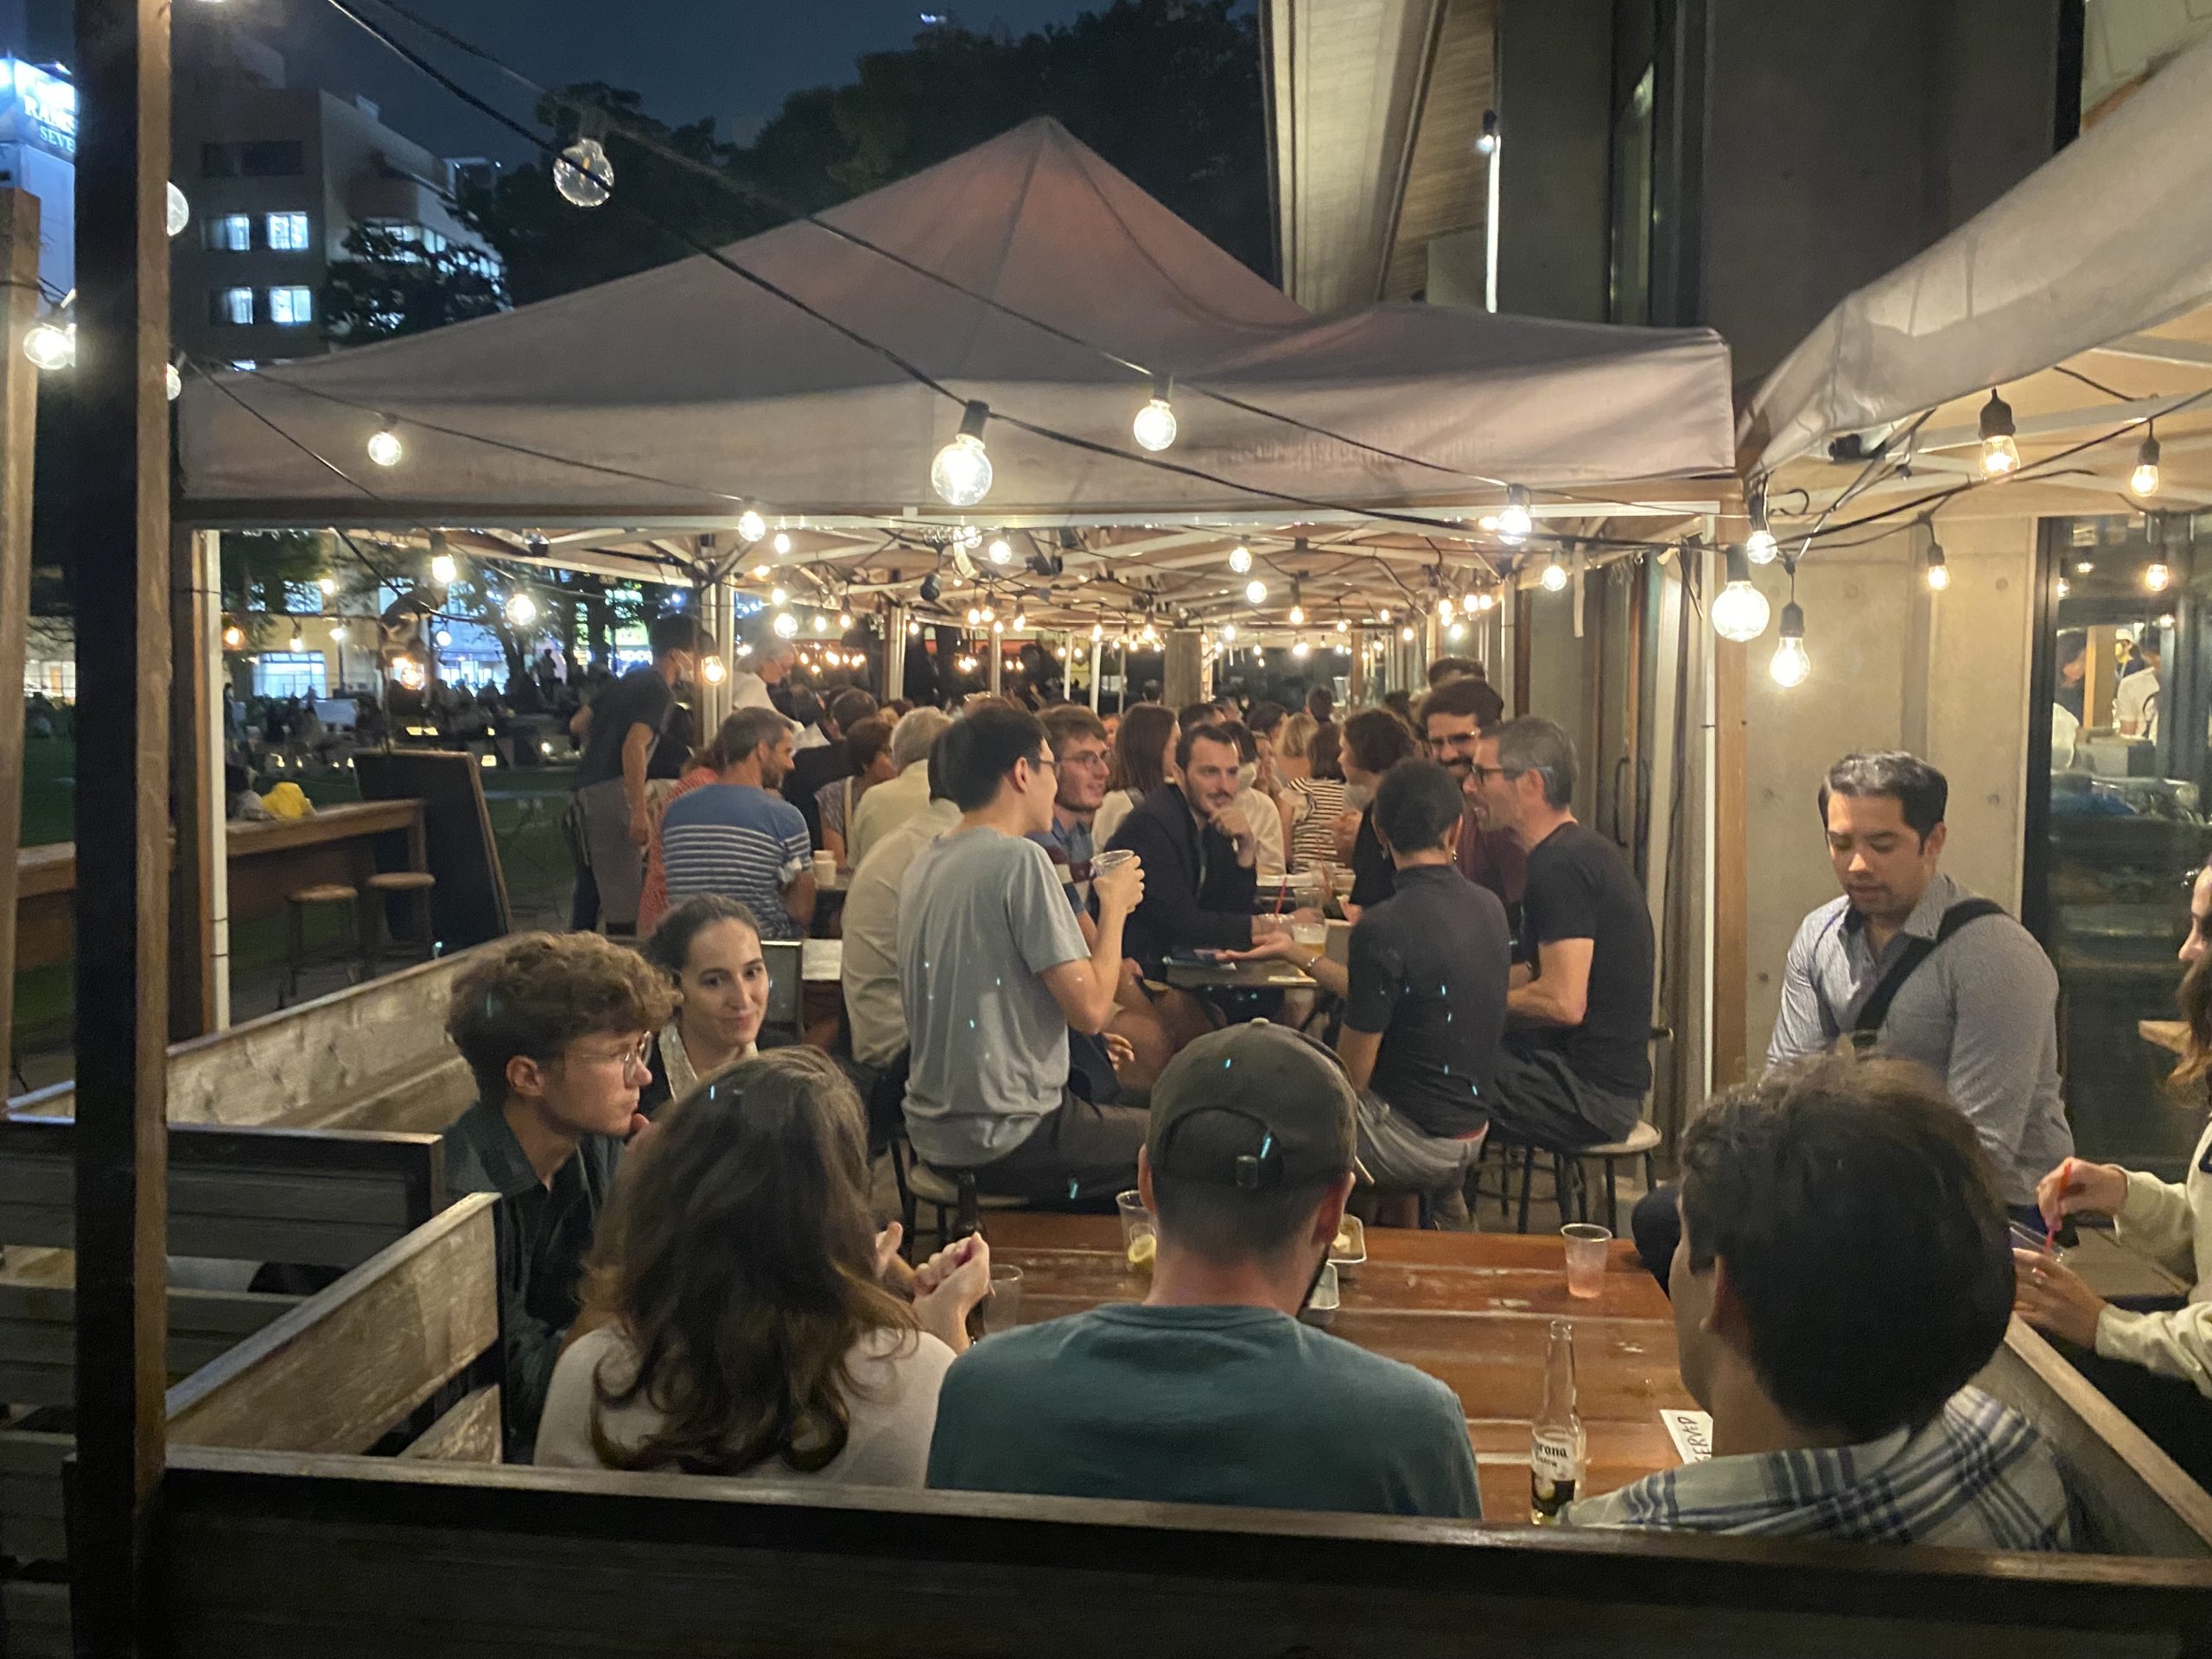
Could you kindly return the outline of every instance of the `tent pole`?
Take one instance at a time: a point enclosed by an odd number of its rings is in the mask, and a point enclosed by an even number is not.
[[[881,613],[885,631],[883,654],[883,683],[880,690],[880,702],[905,697],[906,645],[906,607],[895,601],[887,601]]]
[[[79,355],[73,374],[79,454],[98,461],[78,468],[75,513],[79,752],[99,761],[79,768],[76,784],[75,1016],[76,1476],[69,1507],[73,1643],[79,1656],[132,1656],[162,1639],[149,1526],[165,1458],[165,1247],[170,691],[169,414],[163,388],[168,346],[169,251],[164,225],[171,124],[168,0],[76,0],[75,61],[82,118],[76,162]]]
[[[23,336],[36,320],[39,301],[40,201],[27,189],[0,190],[0,690],[10,690],[24,683],[32,552],[32,493],[35,437],[37,371],[22,353]],[[0,992],[9,992],[14,985],[25,720],[19,715],[0,721]],[[12,1063],[12,995],[0,995],[0,1099],[4,1099]]]
[[[1101,707],[1101,685],[1103,668],[1104,649],[1103,641],[1092,641],[1089,653],[1090,705],[1094,714],[1099,713]],[[1081,646],[1071,645],[1071,653]],[[1077,636],[1071,635],[1071,640]]]

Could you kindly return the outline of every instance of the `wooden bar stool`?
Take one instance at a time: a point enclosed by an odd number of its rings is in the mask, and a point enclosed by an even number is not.
[[[971,1169],[940,1171],[919,1160],[903,1136],[893,1143],[892,1155],[906,1213],[904,1218],[906,1243],[911,1249],[918,1236],[918,1208],[927,1206],[934,1211],[933,1235],[940,1249],[978,1230],[983,1211],[1019,1210],[1027,1207],[1025,1199],[1004,1196],[980,1194],[976,1173]]]
[[[277,1002],[280,1009],[298,995],[299,971],[311,962],[307,937],[307,918],[310,910],[344,910],[338,950],[323,958],[348,966],[348,982],[352,982],[351,962],[359,944],[359,891],[352,886],[333,883],[312,885],[291,891],[286,895],[288,936],[286,978]]]
[[[397,954],[397,941],[386,939],[387,900],[395,896],[404,896],[409,901],[413,936],[408,944],[418,947],[425,961],[436,955],[430,898],[436,877],[423,871],[383,872],[369,877],[365,885],[369,899],[363,908],[361,928],[361,957],[367,973],[372,977],[378,963],[388,956]]]

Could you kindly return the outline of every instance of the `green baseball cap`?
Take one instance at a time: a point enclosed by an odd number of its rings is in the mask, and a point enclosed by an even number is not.
[[[1252,1190],[1327,1181],[1354,1168],[1357,1096],[1334,1052],[1290,1028],[1257,1020],[1210,1033],[1188,1045],[1164,1070],[1152,1091],[1147,1146],[1150,1167],[1179,1179],[1211,1182]]]

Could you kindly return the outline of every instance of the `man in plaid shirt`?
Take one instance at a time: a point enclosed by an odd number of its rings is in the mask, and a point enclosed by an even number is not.
[[[2024,1550],[2066,1548],[2071,1541],[2067,1497],[2056,1459],[2027,1421],[1968,1384],[2002,1339],[2014,1298],[2005,1209],[1971,1129],[1918,1069],[1901,1061],[1828,1057],[1720,1096],[1688,1128],[1682,1141],[1681,1232],[1670,1280],[1684,1384],[1713,1417],[1712,1459],[1664,1471],[1568,1509],[1569,1525],[1669,1528],[1738,1535]]]

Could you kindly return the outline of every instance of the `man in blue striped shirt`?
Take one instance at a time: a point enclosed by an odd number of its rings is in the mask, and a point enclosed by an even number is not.
[[[2006,1217],[1986,1150],[1922,1070],[1902,1060],[1830,1057],[1781,1071],[1719,1096],[1684,1132],[1680,1233],[1670,1281],[1682,1382],[1713,1417],[1713,1456],[1568,1506],[1567,1525],[1660,1528],[1762,1536],[2012,1550],[2064,1549],[2070,1542],[2067,1496],[2054,1453],[2024,1418],[1969,1385],[2004,1338],[2015,1291]]]
[[[728,716],[706,759],[719,770],[718,780],[671,798],[658,825],[671,906],[696,894],[714,893],[741,901],[758,917],[764,938],[793,940],[804,938],[816,903],[810,839],[799,810],[776,792],[793,766],[791,722],[772,709],[747,708]]]

